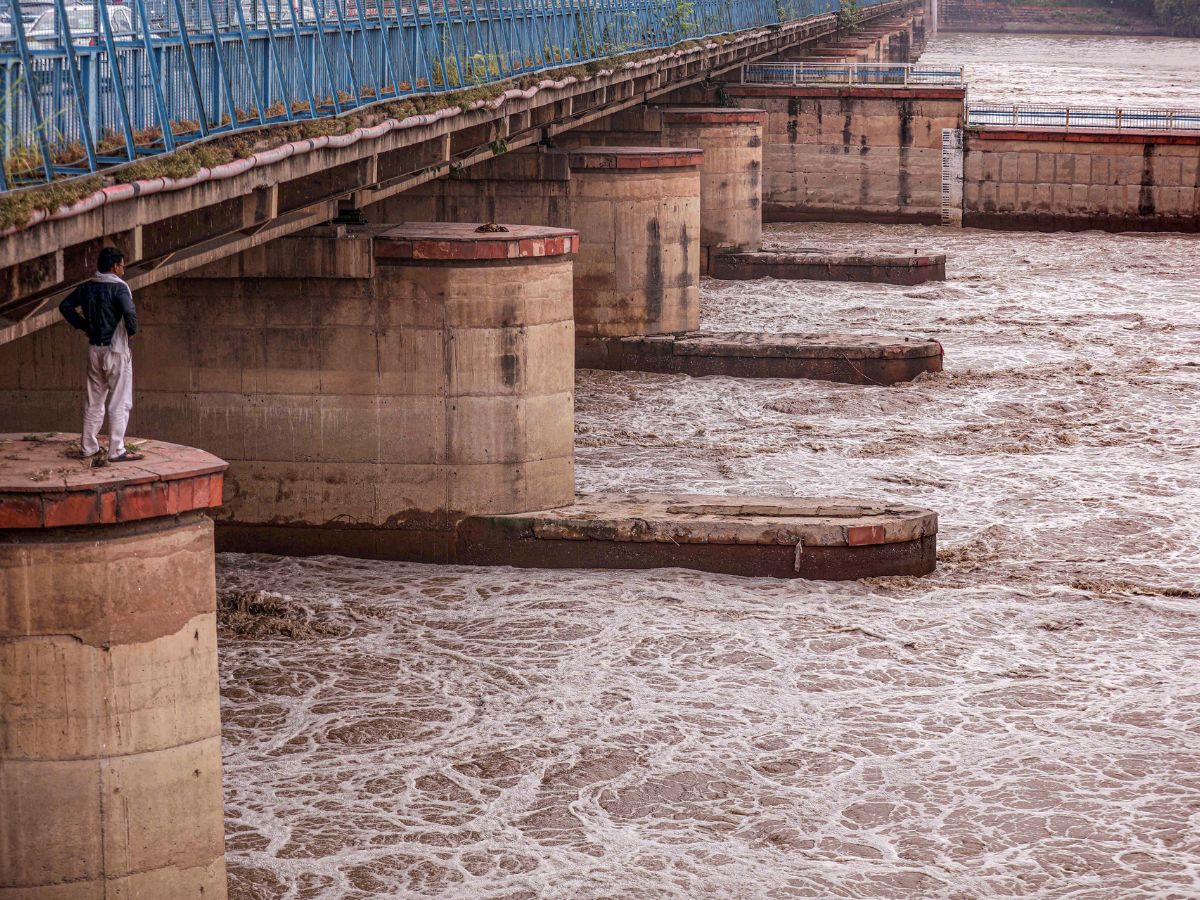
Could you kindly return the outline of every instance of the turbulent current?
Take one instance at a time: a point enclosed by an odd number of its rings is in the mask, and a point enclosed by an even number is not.
[[[838,584],[726,577],[676,570],[619,573],[452,568],[327,558],[219,557],[222,591],[267,591],[303,619],[277,634],[225,635],[221,646],[228,854],[234,898],[448,897],[469,898],[945,897],[1200,898],[1200,240],[1178,236],[1040,235],[906,227],[816,225],[767,229],[767,247],[884,247],[948,253],[948,281],[913,288],[804,282],[705,282],[702,301],[706,329],[888,333],[937,338],[946,348],[946,373],[891,388],[580,371],[576,396],[579,489],[856,496],[918,503],[941,513],[939,570],[933,576]]]
[[[1200,495],[1198,240],[1174,236],[1036,235],[890,227],[813,225],[769,230],[767,246],[917,246],[950,254],[949,281],[915,288],[794,282],[706,283],[703,302],[706,327],[887,332],[936,337],[947,347],[947,373],[893,388],[581,371],[577,387],[579,488],[852,495],[918,502],[941,512],[941,563],[934,577],[832,585],[723,577],[675,570],[634,573],[480,570],[344,560],[223,556],[222,588],[266,589],[290,598],[330,632],[302,639],[226,639],[222,647],[229,853],[235,896],[665,897],[942,896],[1194,897],[1200,894]]]
[[[930,42],[920,61],[921,65],[964,65],[971,102],[1086,106],[1161,107],[1200,110],[1200,43],[1196,39],[1104,36],[941,33]]]

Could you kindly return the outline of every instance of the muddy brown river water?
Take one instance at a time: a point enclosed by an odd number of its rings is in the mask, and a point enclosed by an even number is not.
[[[678,571],[607,573],[460,569],[328,559],[221,558],[222,586],[277,591],[346,633],[303,640],[226,640],[223,646],[230,856],[236,896],[687,897],[707,896],[1188,897],[1200,892],[1200,495],[1198,240],[1183,237],[1038,235],[852,226],[771,229],[774,245],[935,245],[952,255],[950,281],[922,288],[770,282],[708,284],[704,318],[722,328],[891,330],[937,337],[947,348],[948,373],[896,388],[581,372],[577,386],[580,488],[856,495],[921,502],[942,512],[942,561],[935,577],[839,585],[730,578]]]
[[[986,103],[1037,103],[1082,106],[1131,106],[1200,109],[1200,40],[1183,38],[1056,35],[942,33],[932,39],[920,61],[922,65],[964,65],[971,100]]]
[[[460,898],[944,897],[1199,898],[1200,886],[1200,239],[1170,235],[1025,234],[889,226],[811,225],[769,228],[767,247],[916,247],[950,254],[948,282],[911,288],[795,282],[706,282],[702,298],[706,328],[907,333],[944,342],[947,372],[893,388],[580,371],[576,396],[579,489],[852,495],[925,504],[941,512],[940,569],[932,577],[835,584],[744,579],[673,570],[628,573],[451,568],[326,558],[220,557],[220,588],[280,594],[321,629],[298,637],[224,637],[221,649],[229,859],[234,898],[449,897]]]

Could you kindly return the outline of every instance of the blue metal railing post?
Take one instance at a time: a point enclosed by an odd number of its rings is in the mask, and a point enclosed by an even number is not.
[[[105,45],[109,61],[109,68],[114,83],[123,134],[125,141],[127,158],[132,161],[136,158],[136,149],[125,90],[125,86],[115,45],[107,3],[102,1],[97,3],[103,28]]]
[[[96,172],[97,164],[94,142],[78,67],[77,58],[66,12],[64,0],[55,0],[55,14],[59,18],[60,30],[67,58],[67,68],[69,72],[76,107],[80,120],[80,133],[85,152],[89,171]]]
[[[207,137],[209,133],[208,118],[193,55],[192,47],[188,32],[188,22],[182,6],[181,0],[172,0],[178,21],[181,41],[187,69],[187,73],[192,95],[197,108],[199,130],[202,137]],[[165,127],[172,127],[169,121]]]
[[[236,129],[238,125],[237,108],[233,93],[232,85],[228,71],[225,65],[222,36],[217,27],[213,0],[205,0],[209,14],[213,46],[214,60],[217,77],[224,90],[226,102],[232,128]],[[240,7],[240,0],[236,3]]]
[[[42,160],[46,181],[53,180],[53,163],[38,94],[38,88],[34,81],[32,62],[25,31],[21,0],[12,0],[12,22],[17,40],[18,50],[22,63],[22,75],[29,100],[35,127],[35,134]]]
[[[429,14],[429,25],[427,30],[420,20],[419,5],[414,5],[414,20],[415,24],[413,53],[421,60],[421,65],[424,72],[425,86],[426,91],[433,91],[433,74],[430,65],[428,45],[426,39],[426,33],[430,31],[436,44],[436,28],[431,7],[427,7]],[[414,78],[417,72],[414,67]]]
[[[291,104],[278,50],[270,8],[264,8],[264,23],[268,41],[266,58],[267,78],[264,87],[264,100],[269,108],[273,104],[269,103],[270,93],[270,72],[275,72],[279,93],[281,106],[283,107],[285,120],[291,122],[293,118]],[[299,35],[294,31],[294,38],[297,54],[299,51]],[[307,95],[312,104],[312,91],[306,80]],[[315,113],[315,102],[311,107]],[[266,116],[266,107],[262,111]],[[279,10],[277,5],[277,15]]]
[[[168,115],[166,103],[162,91],[162,77],[159,58],[150,30],[149,19],[144,0],[134,0],[140,18],[143,45],[147,58],[147,65],[149,69],[154,103],[165,150],[170,151],[175,149],[174,135]]]
[[[348,33],[342,11],[343,0],[331,0],[338,24],[338,29],[339,44],[345,57],[347,78],[350,83],[356,106],[361,105],[362,99],[356,71],[354,67],[354,55],[352,51],[353,33]],[[364,0],[356,0],[359,5]]]
[[[235,0],[234,5],[238,22],[238,32],[254,99],[255,107],[259,124],[264,124],[266,120],[265,111],[265,97],[264,86],[259,80],[254,70],[253,60],[241,0]],[[265,87],[269,90],[269,84]]]
[[[325,32],[322,23],[325,17],[323,0],[312,0],[316,15],[316,41],[320,48],[329,83],[331,99],[335,114],[340,115],[343,111],[339,96],[338,83],[332,59],[329,53],[328,44],[325,38]],[[341,0],[331,0],[336,3]]]
[[[303,60],[299,60],[302,44],[298,21],[299,17],[296,9],[295,0],[287,0],[287,6],[291,20],[292,26],[295,53],[297,57],[306,91],[307,98],[310,108],[310,114],[315,118],[318,114],[318,107],[315,93],[312,66],[305,66]],[[284,104],[290,106],[289,98],[284,95],[283,100]]]
[[[356,7],[364,52],[368,59],[372,75],[376,100],[381,98],[382,89],[379,68],[376,64],[375,57],[370,45],[364,10],[364,0],[357,0]],[[386,49],[385,34],[381,29],[381,46]],[[376,9],[378,14],[378,5],[383,0],[376,0]]]

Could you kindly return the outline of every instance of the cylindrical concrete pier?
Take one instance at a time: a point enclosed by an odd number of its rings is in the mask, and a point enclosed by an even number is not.
[[[393,489],[402,490],[407,508],[454,518],[466,513],[527,510],[573,502],[573,342],[571,290],[573,259],[580,239],[574,230],[506,225],[503,232],[481,232],[476,224],[407,224],[385,232],[376,239],[377,278],[383,285],[382,299],[403,310],[402,333],[419,344],[415,383],[399,402],[412,439],[418,430],[427,430],[428,450],[409,457],[392,475]],[[435,480],[428,481],[427,465],[438,465]]]
[[[0,653],[0,896],[32,900],[93,897],[222,898],[226,896],[216,642],[213,525],[201,510],[221,504],[224,462],[207,453],[171,444],[147,441],[144,461],[94,468],[71,451],[78,435],[0,435]]]
[[[266,246],[198,273],[139,293],[140,343],[156,356],[141,367],[139,410],[165,434],[199,443],[230,461],[228,488],[217,536],[219,548],[445,561],[452,558],[454,525],[463,515],[519,512],[571,503],[574,497],[572,267],[579,240],[574,230],[507,225],[505,232],[480,232],[475,224],[412,224],[399,227],[320,228]],[[192,325],[206,320],[202,335]]]
[[[704,270],[708,272],[710,257],[714,252],[742,251],[751,252],[760,250],[762,230],[761,200],[762,136],[767,114],[763,110],[734,108],[675,108],[662,111],[663,141],[674,146],[700,147],[704,153],[700,184],[701,248]]]
[[[581,339],[685,332],[699,327],[700,225],[700,182],[704,153],[696,148],[599,146],[578,148],[567,152],[572,184],[568,219],[583,237],[574,279],[575,334]]]

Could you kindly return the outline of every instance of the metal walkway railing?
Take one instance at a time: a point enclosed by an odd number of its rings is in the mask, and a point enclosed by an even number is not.
[[[1184,110],[1128,107],[1124,108],[1105,108],[1026,105],[994,105],[972,104],[968,107],[967,125],[978,127],[999,127],[1042,128],[1062,130],[1161,131],[1172,132],[1200,132],[1200,110]]]
[[[938,86],[963,86],[963,67],[936,67],[881,63],[823,63],[798,62],[794,63],[762,63],[743,66],[742,83],[784,85],[835,84],[858,85]]]
[[[69,0],[12,0],[9,21],[0,23],[0,188],[98,170],[103,166],[170,151],[188,141],[265,124],[326,117],[384,99],[472,87],[546,69],[604,59],[624,52],[666,47],[681,41],[808,18],[838,10],[837,0],[277,0]],[[860,6],[876,5],[884,0],[860,0]]]

